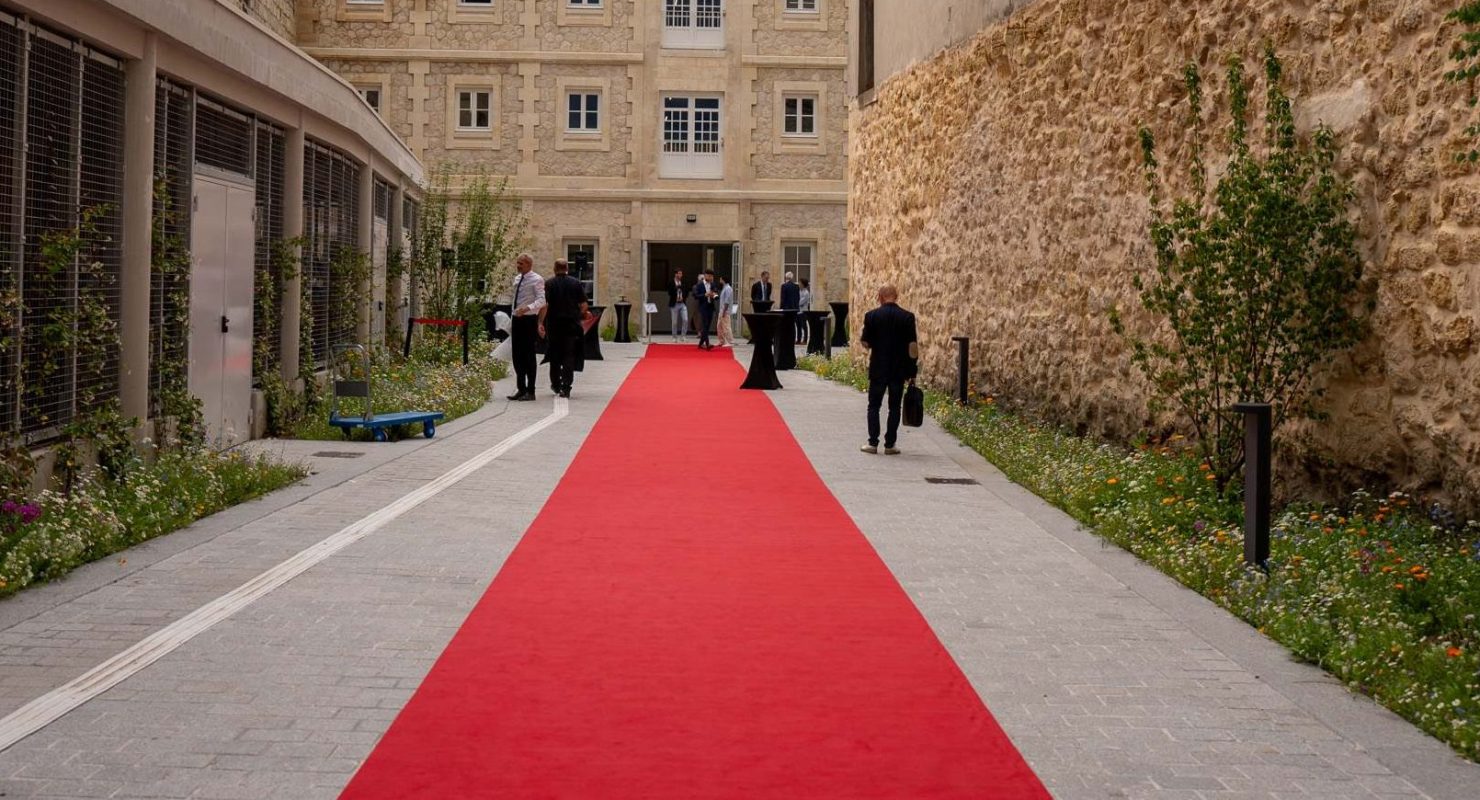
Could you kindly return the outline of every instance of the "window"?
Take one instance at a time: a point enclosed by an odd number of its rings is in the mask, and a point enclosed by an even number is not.
[[[594,304],[596,283],[598,246],[595,241],[571,241],[566,243],[565,256],[570,267],[570,275],[581,281],[588,299]]]
[[[811,282],[813,278],[813,267],[815,259],[815,244],[810,242],[784,242],[782,246],[782,268],[783,275],[788,272],[792,272],[798,282],[805,279]]]
[[[483,7],[488,7],[492,5],[493,0],[458,0],[458,5],[462,6]]]
[[[380,85],[365,85],[355,87],[365,101],[377,114],[381,113],[382,89]]]
[[[787,136],[801,136],[812,137],[817,135],[816,116],[817,97],[810,96],[788,96],[784,98],[783,133]]]
[[[720,99],[715,97],[669,96],[663,99],[662,144],[660,163],[660,176],[676,178],[723,178],[723,170]]]
[[[861,94],[875,88],[875,24],[873,0],[859,0],[859,37],[857,47],[857,92]]]
[[[785,0],[785,11],[789,13],[816,13],[818,10],[817,0]]]
[[[600,94],[593,92],[572,92],[567,94],[567,131],[579,133],[596,133],[600,131]]]
[[[567,0],[567,5],[580,8],[596,8],[602,5],[603,0]]]
[[[724,47],[723,14],[722,0],[665,0],[663,47],[699,49],[719,49]]]
[[[458,100],[457,106],[458,110],[457,128],[461,131],[483,132],[492,130],[491,101],[492,91],[484,90],[459,90],[457,94]]]

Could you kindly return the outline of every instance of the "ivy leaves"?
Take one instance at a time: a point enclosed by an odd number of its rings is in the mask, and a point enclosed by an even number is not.
[[[1468,103],[1472,108],[1480,102],[1474,87],[1475,78],[1480,77],[1480,0],[1469,0],[1447,15],[1446,19],[1460,23],[1465,29],[1451,50],[1450,58],[1456,64],[1455,68],[1445,73],[1445,81],[1468,84],[1470,88]],[[1480,149],[1472,148],[1455,156],[1457,161],[1480,162]],[[1480,135],[1480,124],[1471,124],[1465,128],[1464,134],[1472,140]]]
[[[1336,172],[1335,135],[1322,127],[1305,142],[1297,135],[1292,104],[1281,88],[1282,64],[1272,49],[1267,49],[1263,61],[1264,92],[1263,137],[1257,149],[1251,139],[1250,87],[1240,60],[1231,60],[1227,70],[1229,104],[1228,161],[1212,187],[1203,160],[1207,147],[1202,108],[1202,77],[1193,65],[1183,75],[1188,98],[1186,124],[1190,142],[1188,194],[1168,201],[1162,184],[1154,134],[1144,127],[1139,133],[1152,219],[1148,231],[1155,257],[1152,271],[1134,278],[1143,308],[1162,323],[1161,335],[1147,338],[1128,335],[1119,315],[1112,315],[1112,326],[1131,341],[1132,359],[1162,398],[1173,402],[1188,417],[1220,491],[1224,491],[1243,466],[1242,428],[1231,406],[1240,401],[1273,403],[1276,426],[1289,419],[1315,416],[1313,374],[1336,353],[1357,343],[1364,327],[1352,304],[1362,270],[1349,211],[1355,197],[1350,182]]]

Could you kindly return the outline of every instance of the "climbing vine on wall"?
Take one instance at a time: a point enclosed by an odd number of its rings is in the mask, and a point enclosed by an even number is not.
[[[180,218],[165,178],[157,177],[154,186],[155,210],[152,222],[152,270],[167,294],[161,305],[163,317],[157,321],[162,341],[159,352],[153,353],[159,377],[159,414],[165,420],[172,421],[175,428],[174,444],[193,445],[203,442],[205,435],[201,402],[190,393],[188,382],[188,344],[190,303],[188,278],[191,264],[190,252],[178,234]]]
[[[300,421],[305,409],[304,393],[287,384],[278,365],[278,342],[260,337],[254,342],[253,371],[264,394],[267,413],[267,431],[269,435],[283,435]],[[271,243],[268,262],[257,270],[255,288],[257,313],[262,315],[263,329],[273,331],[280,330],[279,306],[277,299],[281,297],[284,285],[298,277],[301,269],[299,254],[304,242],[302,237],[275,240]],[[301,323],[307,326],[300,348],[300,367],[305,351],[308,359],[304,373],[306,383],[312,380],[312,353],[311,348],[312,314],[304,313]]]
[[[1448,82],[1466,84],[1469,88],[1468,104],[1472,109],[1480,104],[1480,95],[1476,91],[1476,80],[1480,75],[1480,0],[1469,0],[1450,13],[1446,18],[1461,24],[1463,31],[1451,49],[1451,59],[1455,65],[1453,69],[1445,73],[1445,78]],[[1473,162],[1480,161],[1480,150],[1472,147],[1456,155],[1457,160]],[[1465,135],[1473,141],[1480,134],[1480,124],[1472,123],[1465,130]]]

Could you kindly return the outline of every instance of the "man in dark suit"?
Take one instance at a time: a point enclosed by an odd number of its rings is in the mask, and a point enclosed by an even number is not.
[[[712,270],[705,270],[693,291],[699,310],[699,349],[712,351],[713,347],[709,337],[709,330],[714,320],[718,298],[718,289],[714,283],[714,274]]]
[[[780,310],[785,311],[800,311],[800,287],[795,282],[793,273],[787,272],[784,276],[784,281],[780,290]]]
[[[689,291],[685,286],[683,280],[684,274],[682,270],[677,270],[668,286],[669,304],[671,323],[671,334],[675,343],[683,340],[689,326],[689,318],[687,306]]]
[[[751,288],[751,298],[753,302],[765,302],[774,300],[769,272],[763,271],[759,280],[754,283]]]
[[[897,306],[898,292],[893,285],[885,285],[878,290],[879,307],[866,314],[860,340],[864,348],[869,351],[868,427],[869,441],[859,449],[866,453],[876,454],[880,443],[880,409],[886,393],[889,402],[888,418],[883,441],[885,455],[900,453],[896,446],[905,382],[914,379],[917,372],[918,342],[915,315]]]
[[[555,263],[555,275],[545,283],[545,305],[539,310],[539,332],[548,342],[547,352],[552,388],[559,397],[570,398],[574,372],[581,368],[583,339],[582,321],[588,315],[588,303],[583,283],[570,275],[566,259],[558,259]]]

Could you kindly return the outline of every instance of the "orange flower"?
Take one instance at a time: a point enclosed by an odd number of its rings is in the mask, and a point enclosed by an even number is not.
[[[1409,571],[1413,574],[1419,574],[1424,572],[1425,568],[1420,565],[1416,565],[1411,567]]]
[[[1113,486],[1119,483],[1118,479],[1112,477],[1106,481],[1107,484]]]
[[[1445,651],[1448,658],[1458,658],[1463,654],[1463,650],[1458,647],[1451,646]]]
[[[1401,583],[1395,583],[1394,586],[1395,589],[1400,591],[1406,589],[1405,584],[1400,582]]]

